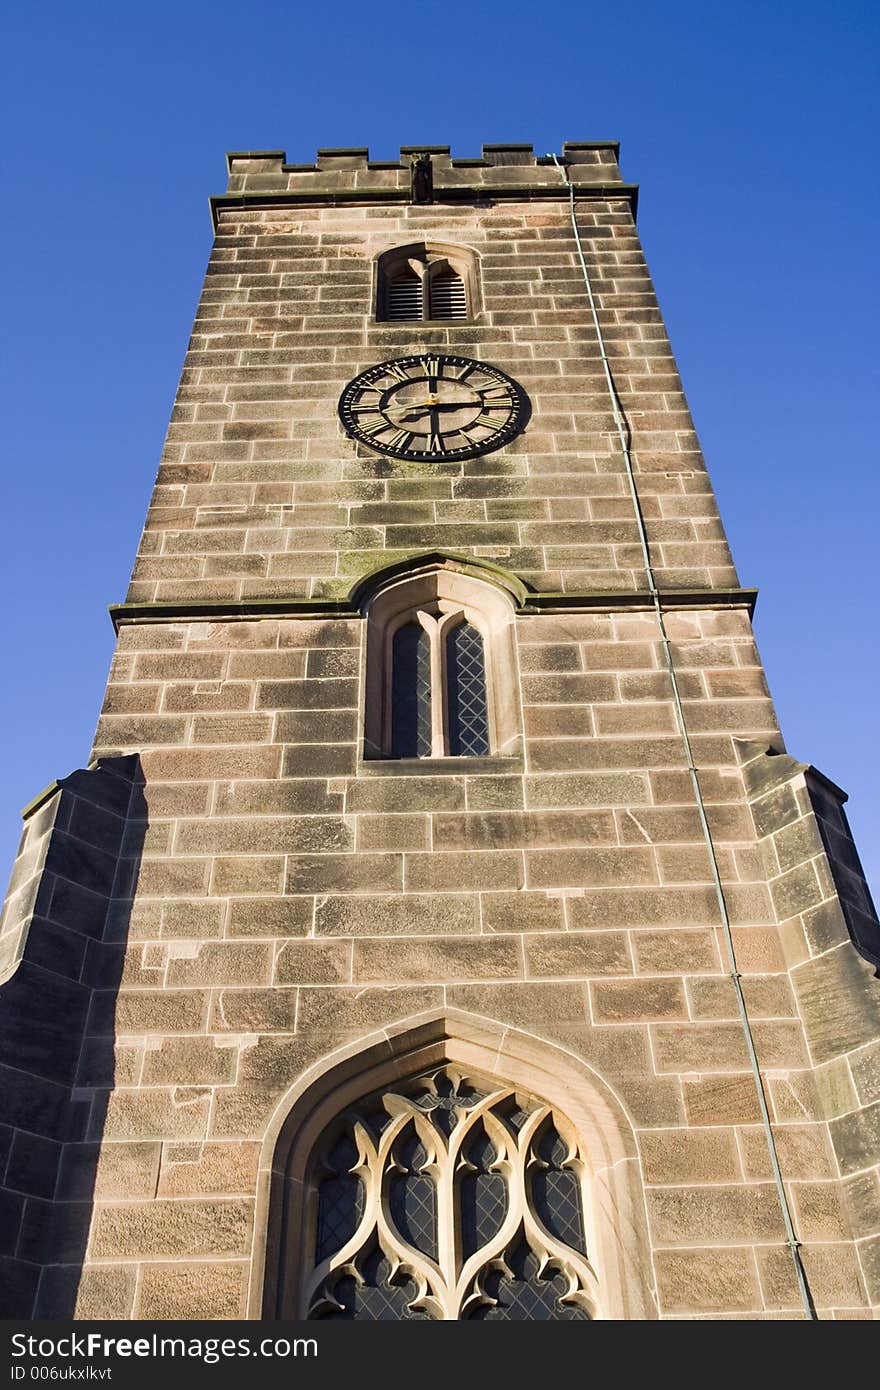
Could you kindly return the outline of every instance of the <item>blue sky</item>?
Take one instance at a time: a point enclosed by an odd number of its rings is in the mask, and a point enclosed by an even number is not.
[[[0,879],[15,851],[21,805],[87,758],[113,645],[106,604],[123,599],[210,245],[207,196],[224,190],[226,149],[285,148],[291,161],[311,161],[318,146],[369,145],[374,158],[395,157],[400,144],[445,143],[459,156],[477,155],[482,142],[532,141],[537,152],[559,150],[564,139],[620,139],[624,178],[641,184],[640,229],[743,583],[761,587],[755,626],[789,749],[849,790],[851,823],[876,892],[880,882],[877,602],[876,339],[877,108],[878,6],[866,3],[638,3],[449,3],[435,7],[182,0],[123,5],[51,2],[7,10],[3,169],[5,289],[0,640],[8,668],[0,689],[3,752],[0,785]]]

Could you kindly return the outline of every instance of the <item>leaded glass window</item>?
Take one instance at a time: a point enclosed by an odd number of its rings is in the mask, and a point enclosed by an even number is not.
[[[391,716],[392,730],[391,755],[402,758],[431,756],[432,749],[431,680],[430,637],[422,626],[413,622],[400,627],[394,635],[392,646]]]
[[[453,756],[481,756],[489,753],[489,733],[484,650],[482,636],[473,624],[465,622],[452,628],[446,636],[446,667],[449,753]]]
[[[589,1320],[597,1315],[596,1279],[586,1251],[585,1168],[574,1133],[565,1118],[540,1101],[488,1078],[466,1077],[448,1066],[371,1096],[336,1119],[317,1145],[312,1164],[313,1219],[309,1222],[300,1315],[310,1319],[379,1320]]]

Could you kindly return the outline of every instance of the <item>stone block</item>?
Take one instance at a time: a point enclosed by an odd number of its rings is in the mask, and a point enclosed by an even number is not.
[[[297,1022],[298,1028],[303,1031],[311,1030],[335,1033],[341,1036],[364,1029],[372,1030],[399,1019],[439,1007],[443,1001],[443,990],[438,987],[387,987],[366,988],[360,986],[352,988],[310,988],[302,991]]]
[[[757,1311],[763,1307],[752,1252],[749,1248],[717,1247],[689,1250],[657,1250],[654,1259],[662,1316],[712,1314]]]
[[[136,1267],[88,1265],[78,1264],[69,1266],[57,1265],[44,1270],[34,1315],[39,1319],[114,1320],[127,1320],[133,1315],[137,1275]]]
[[[880,1153],[880,1101],[831,1121],[830,1128],[833,1145],[842,1174],[846,1176],[872,1166]]]
[[[854,1246],[823,1244],[803,1244],[800,1252],[808,1285],[814,1302],[819,1309],[840,1308],[862,1308],[865,1303],[865,1294]],[[802,1309],[802,1302],[796,1275],[790,1252],[784,1247],[759,1247],[756,1251],[757,1262],[764,1299],[768,1308]]]
[[[285,777],[296,777],[315,778],[324,777],[335,778],[356,775],[356,748],[353,743],[335,744],[296,743],[286,746],[283,751],[282,772]]]
[[[240,856],[218,858],[213,861],[211,880],[212,893],[219,896],[233,896],[245,894],[266,895],[279,895],[285,891],[285,859],[280,856]]]
[[[96,1259],[174,1256],[192,1259],[200,1256],[231,1257],[248,1254],[252,1219],[252,1203],[244,1200],[186,1201],[155,1200],[150,1202],[100,1207],[96,1210],[90,1244],[90,1255]]]
[[[314,900],[312,896],[279,898],[251,898],[233,899],[229,905],[228,936],[233,937],[298,937],[308,935],[312,927],[314,912]]]
[[[233,985],[243,986],[270,982],[272,969],[272,949],[269,943],[212,941],[199,946],[194,956],[171,957],[168,964],[167,983],[169,988],[193,986]]]
[[[868,1172],[857,1174],[842,1184],[851,1223],[852,1234],[857,1239],[875,1235],[880,1229],[880,1172],[876,1168]],[[834,1173],[823,1174],[811,1173],[804,1176],[830,1176]]]
[[[357,738],[358,727],[357,712],[353,710],[321,710],[288,711],[277,715],[275,721],[275,741],[286,743],[308,743],[353,744]]]
[[[382,813],[428,811],[465,810],[465,781],[458,777],[363,777],[349,784],[346,795],[346,811]]]
[[[571,926],[577,929],[601,929],[610,926],[630,927],[709,928],[717,922],[717,903],[712,888],[645,887],[632,885],[631,887],[613,886],[585,891],[583,895],[571,898],[569,902],[569,915]]]
[[[427,850],[429,846],[430,821],[427,815],[403,815],[358,816],[357,831],[357,844],[360,851],[367,850],[390,851]]]
[[[208,1089],[196,1087],[179,1089],[119,1089],[109,1094],[103,1126],[103,1140],[132,1140],[197,1139],[205,1137],[211,1094]]]
[[[407,889],[416,892],[431,891],[435,892],[489,889],[519,889],[523,883],[523,869],[522,856],[519,852],[498,850],[470,853],[466,856],[456,853],[414,853],[405,855],[405,878]]]
[[[206,1016],[208,999],[203,991],[178,989],[173,991],[155,990],[136,990],[120,992],[115,1002],[115,1030],[122,1034],[193,1033],[201,1030]],[[96,1019],[92,1026],[93,1031],[106,1032],[114,1030],[113,1008],[114,1002],[111,998],[106,1001],[110,1017]]]
[[[296,941],[283,944],[276,956],[273,979],[275,983],[284,985],[348,983],[352,979],[351,952],[348,943],[332,941]]]
[[[730,1126],[697,1129],[664,1129],[641,1133],[639,1139],[645,1181],[650,1184],[721,1183],[737,1182],[742,1176],[735,1132]]]
[[[237,1059],[237,1048],[229,1046],[219,1046],[213,1037],[187,1036],[165,1039],[159,1049],[147,1049],[144,1056],[142,1082],[144,1086],[163,1085],[218,1085],[231,1084],[235,1078]]]
[[[534,978],[580,978],[596,976],[630,974],[632,966],[627,935],[622,932],[594,932],[551,937],[542,933],[524,942],[527,975]]]
[[[375,893],[403,891],[403,856],[398,854],[359,853],[355,854],[294,855],[288,856],[285,892],[290,894],[305,893],[331,894],[336,893]],[[420,885],[414,881],[410,886],[417,890]]]
[[[880,1027],[876,974],[847,941],[792,970],[792,981],[812,1053],[817,1062],[824,1062],[839,1054],[853,1050],[877,1040]]]
[[[656,882],[657,874],[654,856],[648,848],[587,848],[575,850],[530,850],[525,853],[527,887],[532,888],[561,888],[582,886],[599,887],[626,883],[636,885]]]
[[[523,969],[518,938],[494,936],[490,940],[470,938],[419,939],[412,941],[395,938],[354,942],[352,977],[355,982],[375,982],[393,979],[403,984],[416,981],[437,982],[452,980],[494,979],[521,977]]]
[[[630,805],[650,804],[651,798],[650,782],[643,773],[625,772],[615,773],[586,773],[578,775],[549,775],[527,776],[525,782],[527,804],[534,808]]]
[[[833,1156],[827,1132],[824,1125],[787,1123],[772,1126],[780,1166],[786,1180],[803,1179],[829,1179],[836,1176]],[[773,1175],[766,1135],[763,1125],[738,1129],[738,1139],[746,1177],[753,1180],[769,1180]]]
[[[256,700],[257,708],[279,710],[322,710],[357,709],[357,681],[352,679],[338,679],[322,680],[306,679],[285,681],[261,681],[258,686]]]
[[[212,1142],[201,1144],[182,1144],[166,1145],[156,1193],[159,1197],[202,1197],[214,1194],[253,1197],[256,1189],[259,1147],[256,1143],[236,1142]]]
[[[748,1058],[741,1024],[723,1023],[693,1023],[686,1026],[672,1023],[658,1023],[652,1026],[656,1067],[659,1072],[686,1072],[693,1073],[742,1071],[747,1065]]]
[[[159,1142],[108,1142],[101,1144],[95,1142],[66,1145],[58,1183],[58,1198],[67,1201],[148,1198],[155,1194],[161,1149]]]
[[[633,949],[639,972],[645,974],[686,974],[720,970],[721,962],[715,933],[707,927],[679,930],[668,928],[657,931],[643,930],[632,932]]]
[[[141,1269],[136,1316],[143,1319],[158,1320],[235,1320],[245,1317],[249,1267],[247,1262],[225,1261],[221,1263],[175,1261],[143,1265]]]
[[[294,817],[277,818],[269,816],[188,821],[181,824],[176,837],[176,852],[183,854],[260,854],[310,852],[347,851],[354,848],[354,830],[340,817],[325,815],[298,815]]]
[[[480,931],[479,901],[476,895],[444,894],[440,896],[409,893],[401,896],[366,895],[320,898],[316,906],[315,931],[317,935],[349,936],[424,935],[455,934]]]
[[[341,792],[330,792],[325,779],[292,778],[269,782],[255,781],[219,782],[216,790],[215,815],[245,816],[260,815],[332,814],[341,813],[344,799]]]
[[[565,925],[562,898],[539,892],[520,891],[511,893],[495,892],[483,893],[480,899],[484,932],[541,932],[562,930]]]
[[[467,778],[466,783],[467,807],[472,812],[483,810],[522,810],[524,802],[522,776],[490,776],[482,775]]]
[[[806,1243],[824,1241],[847,1242],[852,1234],[849,1215],[844,1203],[844,1195],[839,1182],[832,1180],[810,1182],[806,1181],[792,1182],[791,1189],[794,1203],[796,1226],[799,1239]]]
[[[210,1028],[217,1032],[229,1031],[239,1033],[290,1032],[295,1021],[298,990],[274,987],[262,989],[223,989],[214,994],[210,1017]]]
[[[596,1024],[608,1024],[624,1022],[645,1022],[659,1019],[684,1018],[687,1012],[683,986],[680,980],[644,977],[631,980],[609,980],[592,982],[590,986],[593,1019]]]
[[[617,843],[617,838],[613,817],[609,812],[593,811],[582,812],[549,810],[541,812],[489,812],[461,815],[439,814],[432,817],[433,850],[467,851],[541,847],[555,848]]]
[[[648,1188],[646,1198],[650,1225],[655,1241],[660,1245],[694,1246],[712,1241],[743,1245],[758,1241],[785,1240],[784,1225],[775,1184],[754,1184],[718,1185],[691,1187],[682,1186]]]

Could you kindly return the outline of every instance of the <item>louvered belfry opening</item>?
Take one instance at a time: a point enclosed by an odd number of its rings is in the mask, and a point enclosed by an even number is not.
[[[430,319],[449,320],[465,319],[467,315],[466,295],[464,282],[459,274],[450,268],[437,271],[431,278],[429,290],[429,315]]]
[[[423,315],[423,281],[411,267],[404,267],[389,280],[387,288],[386,307],[386,319],[391,321],[421,320]]]

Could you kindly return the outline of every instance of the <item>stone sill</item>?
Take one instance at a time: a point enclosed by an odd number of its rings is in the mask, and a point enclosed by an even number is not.
[[[524,773],[524,761],[520,753],[500,756],[393,759],[359,759],[356,775],[402,777],[448,775],[466,776],[481,775],[516,775]]]

